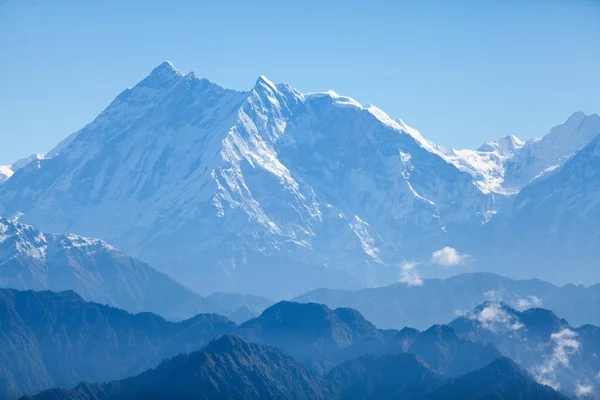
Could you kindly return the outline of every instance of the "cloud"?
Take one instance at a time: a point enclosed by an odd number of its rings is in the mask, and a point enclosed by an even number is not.
[[[399,279],[400,282],[406,284],[410,286],[423,286],[423,281],[419,273],[419,271],[415,268],[420,264],[415,262],[405,262],[399,266],[400,270]]]
[[[519,298],[516,300],[515,307],[517,310],[522,311],[532,308],[541,307],[543,303],[541,299],[536,296],[529,296],[525,298]]]
[[[471,256],[464,254],[459,253],[456,249],[447,246],[439,250],[433,252],[430,262],[444,267],[457,266],[466,262],[471,259]]]
[[[557,390],[561,387],[556,381],[556,376],[555,372],[558,367],[569,367],[570,356],[580,349],[581,343],[576,340],[577,334],[573,331],[567,328],[561,329],[561,331],[551,334],[551,340],[553,344],[553,350],[551,355],[547,358],[545,363],[534,368],[534,373],[538,382],[552,387]]]
[[[480,310],[473,311],[467,314],[467,318],[478,321],[482,328],[495,332],[508,331],[517,331],[523,327],[523,324],[514,316],[507,313],[498,302],[489,302]]]
[[[486,291],[483,295],[491,301],[495,301],[496,302],[500,301],[501,297],[498,291],[493,289]]]
[[[592,395],[594,391],[593,386],[589,385],[582,384],[578,381],[577,383],[576,381],[576,388],[575,392],[577,397],[581,397],[588,396]]]

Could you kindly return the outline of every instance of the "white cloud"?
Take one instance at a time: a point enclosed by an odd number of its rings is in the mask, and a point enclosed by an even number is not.
[[[467,314],[467,317],[471,319],[479,322],[482,328],[495,332],[508,331],[517,331],[523,327],[523,324],[514,316],[507,313],[498,302],[489,302],[480,310],[471,312]]]
[[[517,310],[522,311],[532,308],[541,307],[543,303],[541,299],[536,296],[529,296],[525,298],[519,298],[516,300],[515,307]]]
[[[594,391],[593,386],[589,385],[582,384],[578,381],[576,384],[576,389],[575,394],[576,392],[577,397],[583,397],[592,395]]]
[[[600,370],[597,375],[597,379],[599,379],[600,381]]]
[[[420,275],[418,270],[415,268],[420,264],[415,262],[405,262],[399,266],[400,270],[399,277],[399,281],[410,286],[423,286],[423,281]]]
[[[536,367],[534,372],[537,380],[541,383],[552,387],[557,390],[558,390],[560,386],[556,381],[555,371],[560,366],[568,368],[570,356],[580,349],[580,342],[576,341],[577,334],[573,331],[567,328],[565,328],[560,331],[552,334],[551,339],[554,347],[551,355],[547,358],[545,363]]]
[[[461,264],[469,260],[471,256],[464,254],[459,253],[456,249],[447,246],[439,250],[433,252],[430,262],[444,267],[456,266]]]
[[[498,291],[493,289],[486,291],[483,295],[490,300],[495,302],[500,301],[500,295]]]

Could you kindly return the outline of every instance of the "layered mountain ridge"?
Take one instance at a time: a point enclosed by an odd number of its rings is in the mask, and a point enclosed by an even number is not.
[[[528,363],[529,372],[503,356],[494,346],[463,338],[480,332],[475,324],[479,321],[490,322],[489,314],[483,311],[491,305],[484,304],[472,311],[466,322],[454,321],[456,330],[446,325],[435,325],[424,331],[408,328],[400,330],[379,330],[353,309],[329,309],[322,305],[281,302],[264,311],[260,316],[238,327],[221,316],[204,314],[175,324],[150,313],[130,314],[120,310],[84,301],[73,292],[58,293],[8,290],[0,290],[0,306],[4,323],[0,325],[0,366],[0,397],[11,399],[24,393],[42,399],[173,398],[308,398],[375,399],[392,397],[423,398],[566,398],[549,387],[535,382],[540,379]],[[521,313],[506,310],[521,321],[520,329],[531,333],[527,340],[547,339],[567,324],[546,310],[534,309]],[[576,382],[597,365],[590,352],[577,364],[573,363],[573,375],[558,377],[571,393]],[[598,327],[586,326],[578,330],[583,345],[593,353],[598,345]],[[525,340],[522,355],[547,355],[552,351],[536,342],[530,347]],[[314,361],[334,361],[322,369],[308,368]],[[505,334],[507,343],[514,338]]]
[[[166,61],[138,84],[120,94],[93,122],[63,141],[43,159],[35,160],[14,173],[0,188],[0,215],[11,217],[22,213],[21,220],[49,232],[72,232],[86,236],[99,237],[183,281],[202,293],[233,290],[283,298],[317,287],[356,288],[390,283],[398,279],[395,265],[406,259],[427,260],[433,251],[449,245],[474,254],[479,266],[485,263],[488,252],[479,254],[489,220],[504,219],[503,209],[510,209],[514,192],[543,171],[570,158],[596,129],[598,116],[574,116],[542,140],[523,143],[515,138],[502,139],[474,151],[448,150],[425,140],[418,132],[373,106],[363,106],[353,99],[330,92],[303,94],[285,84],[275,84],[260,76],[251,92],[227,90],[192,73],[183,75]],[[571,148],[552,138],[565,136],[569,132],[580,132]],[[561,154],[546,151],[557,143]],[[512,179],[520,183],[503,187]]]
[[[401,283],[397,283],[383,287],[348,290],[318,289],[293,298],[298,302],[314,302],[327,305],[332,308],[343,307],[354,308],[380,328],[399,328],[407,326],[423,329],[441,321],[448,321],[455,318],[457,312],[471,309],[484,302],[492,299],[502,301],[520,310],[534,306],[538,307],[542,306],[553,310],[576,325],[591,324],[600,325],[600,311],[598,307],[600,298],[600,284],[588,286],[571,284],[559,286],[538,279],[516,280],[489,273],[463,273],[444,279],[424,279],[422,286],[411,286]]]
[[[155,366],[164,358],[205,347],[208,341],[234,329],[236,325],[224,317],[214,314],[201,314],[181,322],[172,322],[152,313],[130,314],[123,310],[85,301],[73,291],[56,292],[46,291],[19,291],[11,289],[0,289],[0,398],[12,399],[25,394],[31,394],[55,386],[70,387],[81,381],[101,381],[122,378]]]

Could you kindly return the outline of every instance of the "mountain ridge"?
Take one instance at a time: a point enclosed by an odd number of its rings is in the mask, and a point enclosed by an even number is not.
[[[168,318],[177,320],[208,312],[230,315],[245,306],[251,315],[258,314],[273,303],[269,300],[258,296],[229,293],[214,293],[207,297],[203,297],[146,264],[117,250],[102,240],[84,237],[68,233],[58,234],[46,234],[29,225],[0,217],[0,287],[6,288],[62,291],[73,290],[87,300],[122,308],[131,312],[153,312]]]
[[[170,322],[159,316],[148,312],[132,314],[120,309],[85,301],[73,291],[54,292],[48,291],[20,291],[12,289],[0,289],[0,397],[14,398],[21,395],[34,393],[55,386],[71,386],[81,381],[99,381],[122,378],[154,366],[164,358],[203,347],[209,340],[233,330],[236,325],[224,317],[214,314],[201,314],[180,322]]]

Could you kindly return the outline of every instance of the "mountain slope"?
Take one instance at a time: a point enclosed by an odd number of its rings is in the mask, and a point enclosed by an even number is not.
[[[0,165],[0,184],[4,183],[7,180],[12,176],[14,172],[13,173],[12,169],[10,165]]]
[[[284,301],[267,308],[261,315],[242,324],[233,333],[245,340],[280,347],[299,361],[315,367],[328,369],[338,362],[363,354],[377,351],[391,336],[392,332],[380,331],[357,311],[347,308],[340,308],[333,310],[320,304],[302,304]]]
[[[7,180],[18,170],[22,168],[31,162],[35,160],[39,160],[44,158],[44,154],[35,153],[26,158],[20,159],[16,161],[11,165],[0,165],[0,184],[4,183]]]
[[[183,352],[202,348],[209,340],[235,329],[235,324],[220,316],[212,314],[203,314],[175,324],[151,313],[129,314],[122,310],[84,301],[72,291],[56,293],[47,291],[41,292],[0,289],[0,397],[13,398],[20,395],[33,393],[55,386],[71,386],[81,381],[100,381],[121,378],[154,366],[162,359]]]
[[[204,399],[322,399],[329,398],[326,386],[322,380],[279,350],[262,345],[246,343],[235,337],[225,336],[210,343],[204,350],[175,357],[160,364],[157,368],[127,379],[99,385],[82,384],[70,391],[54,389],[29,398],[38,400],[63,399],[99,399],[146,398],[179,399],[187,398]]]
[[[450,381],[423,397],[425,399],[507,399],[546,399],[567,400],[567,397],[555,391],[550,387],[539,384],[522,368],[509,359],[505,358],[500,358],[483,368]]]
[[[189,283],[194,289],[251,292],[280,297],[325,284],[329,286],[360,286],[395,279],[396,270],[390,267],[402,253],[426,254],[445,245],[452,231],[476,227],[494,202],[473,185],[471,176],[422,146],[406,129],[373,106],[363,107],[352,99],[329,92],[304,95],[286,85],[276,85],[261,76],[249,93],[226,90],[191,73],[183,76],[168,63],[163,63],[138,85],[120,94],[94,121],[59,145],[46,159],[35,161],[18,171],[0,190],[0,213],[8,217],[22,211],[22,219],[48,231],[66,231],[101,238]],[[424,235],[429,241],[416,240]]]
[[[529,140],[525,143],[513,135],[500,138],[495,141],[488,142],[474,150],[467,149],[463,150],[447,149],[431,144],[431,148],[462,170],[470,173],[473,177],[476,184],[485,192],[493,192],[506,195],[515,195],[528,184],[544,176],[550,175],[561,167],[572,157],[600,134],[600,116],[596,114],[587,115],[582,112],[575,112],[567,120],[551,129],[544,137]]]
[[[412,354],[398,354],[378,356],[368,355],[355,359],[347,361],[337,366],[327,374],[327,379],[333,387],[338,398],[347,400],[354,399],[380,399],[413,398],[421,396],[442,384],[444,379],[433,371],[421,358]]]
[[[402,340],[402,344],[405,348],[404,352],[417,354],[426,361],[429,366],[440,375],[448,377],[461,375],[482,367],[501,356],[500,352],[492,346],[483,342],[473,342],[459,338],[451,327],[443,325],[434,325],[428,329],[413,336],[407,340]],[[397,343],[396,339],[392,339],[386,347],[393,343]]]
[[[527,186],[517,195],[511,208],[501,215],[490,228],[493,229],[494,239],[504,248],[510,248],[510,252],[502,254],[495,249],[489,252],[491,258],[496,257],[499,262],[514,266],[514,261],[534,263],[547,266],[545,273],[548,279],[556,281],[564,280],[564,275],[558,266],[592,266],[600,255],[600,233],[597,228],[600,220],[600,154],[600,128],[598,136],[550,176],[539,180]],[[569,268],[570,280],[577,282],[597,282],[600,278],[600,274],[596,268]],[[509,272],[516,275],[518,270]]]
[[[20,289],[45,290],[49,289],[54,291],[73,290],[87,300],[122,308],[131,312],[150,311],[167,317],[179,319],[191,316],[211,307],[210,302],[142,262],[124,254],[102,241],[69,234],[45,234],[30,226],[18,222],[0,218],[0,287]]]
[[[596,136],[600,135],[600,115],[595,114],[587,115],[582,112],[577,112],[572,115],[563,123],[551,129],[549,133],[542,138],[528,141],[506,165],[506,174],[505,185],[512,187],[522,187],[536,179],[553,171],[563,165],[575,154],[590,143]]]

